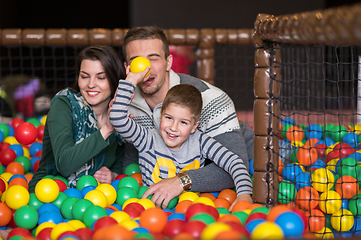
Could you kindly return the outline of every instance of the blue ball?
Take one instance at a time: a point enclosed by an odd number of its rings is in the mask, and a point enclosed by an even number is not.
[[[286,165],[285,165],[283,170],[282,171],[282,175],[284,179],[289,181],[294,182],[296,181],[296,176],[304,171],[302,169],[299,165],[291,163]]]
[[[38,224],[39,225],[45,222],[52,222],[56,224],[63,222],[63,218],[60,212],[55,210],[48,210],[39,215]]]
[[[150,232],[147,228],[141,227],[137,227],[131,230],[134,232],[139,233],[149,233]]]
[[[329,146],[330,146],[336,143],[331,137],[326,137],[325,142],[326,145]]]
[[[115,207],[120,211],[122,211],[122,206],[116,203],[114,203],[111,205]]]
[[[322,139],[323,131],[321,126],[317,124],[313,124],[309,125],[306,129],[305,134],[306,139],[314,138],[318,139]]]
[[[24,151],[21,145],[19,144],[13,144],[8,147],[13,150],[16,154],[17,157],[22,156],[24,155]]]
[[[35,163],[36,162],[42,158],[39,157],[33,157],[30,159],[31,165],[30,171],[33,172],[33,167]]]
[[[295,125],[295,121],[291,118],[283,118],[281,121],[283,125],[288,124]]]
[[[168,216],[168,221],[170,221],[176,219],[185,221],[185,215],[182,213],[174,213]]]
[[[74,188],[69,188],[65,190],[64,189],[64,193],[69,197],[75,197],[79,199],[82,199],[84,197],[82,193],[78,189]]]
[[[29,152],[31,156],[34,156],[36,153],[37,152],[41,150],[42,150],[43,146],[43,144],[39,142],[35,142],[31,144],[29,148]]]
[[[342,140],[344,142],[348,144],[353,148],[354,148],[358,147],[359,143],[358,142],[358,134],[352,132],[348,132],[350,133],[345,134]]]
[[[361,236],[361,217],[355,217],[354,222],[354,224],[353,227],[348,231],[351,232],[355,235],[353,236]]]
[[[22,178],[27,181],[27,180],[24,175],[20,174],[15,174],[13,175],[9,178],[8,183],[10,183],[12,179],[13,180],[14,178],[18,178],[18,177]]]
[[[111,183],[111,184],[117,192],[117,187],[119,183],[120,179],[117,179],[112,182]]]
[[[297,191],[303,187],[307,186],[311,186],[311,174],[308,172],[304,172],[297,174],[295,180],[295,184]]]
[[[90,185],[89,185],[85,187],[81,190],[82,195],[85,196],[89,191],[97,189],[95,188],[97,187]]]
[[[14,128],[10,125],[8,125],[9,131],[8,137],[9,136],[14,136]]]
[[[55,204],[51,203],[45,203],[43,204],[37,209],[39,216],[46,211],[50,210],[57,211],[60,213],[61,213],[60,210]]]
[[[254,172],[253,162],[253,158],[249,160],[249,172],[252,176]]]
[[[4,138],[4,135],[2,131],[0,131],[0,142],[3,142]]]
[[[217,199],[220,192],[209,192],[216,197]]]
[[[245,226],[245,227],[248,231],[250,233],[260,224],[266,221],[265,219],[256,219],[249,221]]]
[[[359,152],[353,152],[355,153],[351,153],[348,157],[349,157],[353,158],[359,162],[361,161],[361,153]]]
[[[342,202],[341,209],[345,209],[349,210],[349,199],[342,199]]]
[[[285,212],[280,214],[275,220],[275,222],[283,231],[285,238],[289,237],[290,236],[301,236],[304,230],[304,225],[303,221],[299,215],[297,213],[289,211],[290,212]]]
[[[106,211],[108,216],[109,216],[114,212],[116,212],[112,209],[106,208],[104,208]]]

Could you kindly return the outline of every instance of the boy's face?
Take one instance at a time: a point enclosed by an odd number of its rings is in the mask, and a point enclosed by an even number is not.
[[[190,133],[194,133],[199,123],[199,121],[196,123],[188,107],[184,107],[172,103],[161,113],[160,126],[160,133],[166,145],[172,149],[175,150],[179,149],[183,143],[188,137]]]

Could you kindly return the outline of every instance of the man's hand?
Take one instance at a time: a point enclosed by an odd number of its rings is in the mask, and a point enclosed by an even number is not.
[[[234,205],[239,202],[241,201],[245,201],[249,202],[253,204],[254,203],[252,198],[250,194],[242,194],[238,196],[232,204],[229,209],[229,211],[231,211]]]
[[[164,179],[157,183],[151,185],[147,191],[143,194],[142,198],[146,198],[151,195],[154,194],[151,200],[154,204],[158,207],[166,208],[171,200],[176,197],[180,195],[183,191],[183,189],[179,181],[178,177],[174,177],[170,178]]]
[[[104,166],[99,169],[99,170],[95,172],[93,176],[94,176],[99,183],[106,183],[111,184],[111,183],[115,177],[116,173],[114,173],[106,167]]]

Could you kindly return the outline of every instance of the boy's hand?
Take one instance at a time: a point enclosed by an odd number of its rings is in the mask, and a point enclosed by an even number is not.
[[[232,204],[228,210],[231,211],[232,211],[233,206],[238,202],[242,201],[246,201],[252,203],[252,204],[254,203],[252,198],[250,194],[242,194],[238,196]]]
[[[158,207],[166,208],[171,200],[176,197],[180,195],[183,191],[183,189],[179,181],[178,177],[174,177],[170,178],[164,179],[157,183],[151,185],[147,191],[145,191],[142,197],[144,199],[153,194],[154,194],[151,200],[154,204]]]
[[[150,74],[147,76],[146,76],[149,71],[151,70],[151,66],[148,66],[144,71],[136,73],[134,73],[129,70],[130,66],[127,66],[126,73],[127,71],[127,76],[125,80],[129,81],[135,85],[136,85],[141,82],[146,81],[150,78]]]

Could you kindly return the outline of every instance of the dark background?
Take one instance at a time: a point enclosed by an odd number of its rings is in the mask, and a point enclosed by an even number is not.
[[[258,13],[266,13],[274,15],[279,15],[320,9],[359,2],[354,0],[312,0],[294,1],[274,0],[275,1],[261,0],[255,1],[249,0],[245,1],[237,0],[184,0],[180,1],[160,0],[106,0],[102,1],[98,0],[75,0],[71,1],[67,0],[60,1],[38,0],[0,0],[0,28],[105,28],[111,29],[116,28],[128,28],[143,25],[157,25],[164,28],[252,28],[255,20]]]

